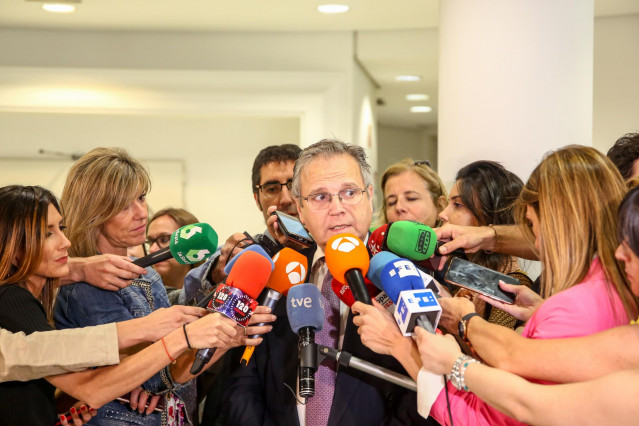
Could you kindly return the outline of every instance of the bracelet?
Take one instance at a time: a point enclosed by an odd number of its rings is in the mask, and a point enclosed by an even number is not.
[[[187,333],[186,328],[186,324],[183,324],[183,328],[184,334],[188,348],[191,349],[192,349],[192,346],[190,344]]]
[[[493,230],[494,234],[494,243],[493,250],[482,250],[487,254],[492,254],[492,253],[497,251],[498,253],[498,244],[499,240],[497,231],[494,226],[493,224],[489,224],[488,227]]]
[[[169,352],[163,337],[161,340],[163,344],[165,351],[170,360],[172,364],[175,364],[176,362],[176,360],[172,358]]]
[[[464,374],[466,369],[470,363],[479,363],[481,362],[467,355],[460,355],[455,362],[449,376],[452,384],[457,390],[468,391],[468,388],[465,384],[464,378]]]
[[[476,363],[480,364],[482,363],[478,360],[474,358],[469,358],[471,359],[468,359],[461,365],[459,373],[460,381],[460,386],[461,390],[466,391],[468,391],[468,387],[465,384],[465,373],[468,366],[472,363]]]

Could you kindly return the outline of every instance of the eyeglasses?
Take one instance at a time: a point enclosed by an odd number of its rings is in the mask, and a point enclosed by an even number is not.
[[[145,244],[148,251],[150,251],[151,246],[155,243],[156,244],[157,244],[160,249],[168,246],[170,242],[171,236],[171,234],[162,234],[154,238],[147,237]]]
[[[310,194],[306,197],[299,197],[308,202],[310,207],[315,210],[320,210],[328,208],[328,207],[332,201],[333,196],[337,196],[342,204],[347,205],[356,205],[362,198],[362,194],[367,191],[359,188],[348,188],[333,194],[326,192],[322,192]]]
[[[415,161],[414,164],[415,166],[420,165],[425,165],[430,168],[432,168],[431,164],[429,160],[417,160],[419,161]]]
[[[286,186],[289,191],[291,191],[292,185],[292,178],[283,183],[277,182],[269,182],[262,185],[256,185],[256,188],[258,188],[266,198],[275,198],[279,196],[282,190],[282,186]]]

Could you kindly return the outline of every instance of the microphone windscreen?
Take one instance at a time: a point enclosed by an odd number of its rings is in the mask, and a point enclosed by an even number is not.
[[[248,251],[244,250],[237,255],[237,259],[227,277],[226,284],[239,289],[252,298],[256,299],[264,288],[266,283],[269,279],[273,268],[273,263],[271,259],[253,251]]]
[[[327,266],[333,277],[342,283],[346,283],[345,273],[352,269],[359,269],[363,275],[366,275],[369,267],[369,257],[368,252],[364,244],[357,236],[348,233],[344,233],[333,236],[329,239],[326,245],[325,256]]]
[[[426,225],[412,221],[399,221],[393,223],[389,229],[386,239],[386,244],[389,251],[412,260],[421,261],[431,258],[435,252],[436,248],[437,238],[433,229]]]
[[[385,238],[387,234],[388,228],[390,224],[385,224],[372,231],[368,239],[367,246],[370,253],[373,256],[382,251],[385,250]]]
[[[269,259],[272,258],[268,254],[260,245],[256,244],[252,244],[241,251],[227,263],[224,269],[225,274],[229,274],[235,262],[241,253],[245,251],[252,251],[257,253]]]
[[[367,277],[378,289],[383,290],[381,283],[380,276],[383,268],[390,262],[397,259],[400,259],[400,257],[391,252],[385,251],[381,251],[374,255],[370,260],[370,264],[368,272]]]
[[[412,262],[406,259],[400,258],[390,262],[384,266],[380,274],[380,280],[383,289],[394,303],[397,303],[400,293],[405,290],[419,289],[424,287],[424,283],[420,273]]]
[[[290,248],[286,247],[277,253],[273,259],[274,265],[274,269],[266,286],[282,294],[286,294],[293,285],[296,285],[304,282],[308,268],[308,261],[306,257],[300,253]]]
[[[184,226],[178,229],[171,235],[169,248],[172,255],[180,264],[190,264],[197,263],[211,256],[217,250],[218,238],[217,234],[209,224],[205,223],[197,223]]]
[[[324,311],[322,297],[320,291],[314,284],[305,283],[291,287],[287,296],[287,314],[291,328],[294,333],[298,333],[299,329],[306,327],[314,328],[317,332],[323,328],[324,320]]]

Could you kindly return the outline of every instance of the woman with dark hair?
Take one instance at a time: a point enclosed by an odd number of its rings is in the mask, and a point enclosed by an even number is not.
[[[449,196],[449,204],[439,215],[440,220],[445,224],[476,226],[511,225],[515,223],[513,212],[514,205],[523,187],[523,182],[514,174],[496,162],[488,161],[476,161],[464,167],[458,171],[455,182]],[[480,265],[512,276],[520,280],[521,284],[530,287],[532,283],[528,276],[522,271],[515,257],[495,252],[477,251],[479,252],[466,254],[469,260]],[[499,309],[486,304],[478,295],[467,290],[460,290],[455,295],[468,297],[472,300],[478,313],[490,322],[513,328],[517,325],[517,320],[512,316]]]
[[[0,187],[0,327],[11,332],[30,333],[53,330],[50,324],[54,293],[60,278],[68,274],[68,249],[70,244],[63,232],[61,210],[55,197],[47,190],[39,186],[15,186]],[[236,333],[234,323],[217,315],[207,316],[174,331],[141,352],[125,359],[116,366],[19,382],[11,381],[0,384],[0,409],[2,413],[0,424],[52,425],[56,420],[54,392],[56,386],[87,404],[77,404],[71,410],[75,424],[81,424],[79,413],[85,422],[96,413],[88,407],[98,407],[132,389],[169,363],[171,357],[176,357],[187,350],[186,332],[193,347],[205,348],[214,346],[224,348]],[[44,352],[37,368],[48,363]],[[67,347],[70,358],[77,348]]]

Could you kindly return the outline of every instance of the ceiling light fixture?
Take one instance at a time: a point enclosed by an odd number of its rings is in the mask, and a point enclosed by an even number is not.
[[[424,101],[429,99],[429,96],[425,94],[407,94],[405,98],[407,102],[408,101]]]
[[[395,80],[401,82],[414,82],[419,81],[421,80],[421,76],[417,75],[399,75],[395,77]]]
[[[49,12],[56,13],[71,13],[75,11],[75,6],[68,4],[47,4],[49,3],[41,5],[43,9]]]
[[[318,6],[317,9],[319,12],[327,14],[335,14],[344,13],[348,11],[349,11],[350,7],[348,5],[336,4],[324,4]]]
[[[429,106],[414,106],[410,107],[410,112],[413,113],[427,113],[432,111],[432,108]]]

